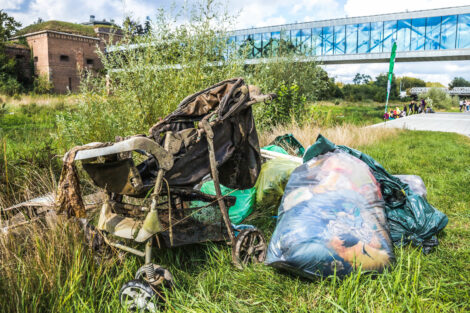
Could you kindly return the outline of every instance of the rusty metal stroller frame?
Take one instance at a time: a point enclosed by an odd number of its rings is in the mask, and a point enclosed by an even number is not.
[[[222,238],[232,247],[232,259],[237,267],[241,268],[246,262],[263,262],[266,252],[266,242],[261,232],[253,227],[238,232],[236,237],[226,207],[234,204],[234,198],[228,195],[223,196],[220,188],[219,165],[214,144],[214,127],[223,123],[234,114],[240,114],[240,108],[250,110],[248,115],[252,120],[251,105],[273,99],[274,95],[250,95],[248,88],[241,78],[225,81],[211,87],[221,88],[223,83],[228,84],[221,100],[218,94],[217,99],[201,99],[204,105],[217,102],[214,109],[201,115],[197,127],[187,129],[197,133],[196,143],[200,143],[205,138],[207,145],[209,171],[215,187],[215,196],[207,195],[193,189],[189,192],[181,186],[172,186],[170,177],[164,178],[175,166],[175,150],[177,154],[183,142],[174,136],[181,130],[165,129],[171,125],[174,114],[167,117],[167,124],[163,121],[151,128],[149,136],[136,136],[111,144],[101,144],[80,147],[73,161],[84,161],[83,166],[95,183],[108,191],[108,196],[101,209],[96,234],[99,234],[107,245],[120,249],[145,258],[145,264],[136,274],[136,279],[125,284],[121,290],[121,303],[123,303],[123,295],[130,294],[129,290],[135,290],[137,284],[143,293],[147,292],[145,286],[140,286],[144,282],[154,287],[160,284],[171,284],[172,279],[168,271],[151,262],[155,235],[160,247],[159,234],[163,232],[158,213],[164,181],[168,189],[168,229],[170,246],[173,246],[172,201],[170,190],[176,192],[184,214],[184,199],[198,199],[210,203],[206,207],[216,202],[221,214],[227,238],[223,234],[221,229]],[[154,158],[159,167],[152,188],[147,185],[143,188],[143,180],[133,163],[127,164],[126,171],[114,178],[120,183],[109,180],[104,173],[108,173],[110,177],[114,177],[114,168],[98,167],[107,164],[113,164],[132,159],[129,155],[133,150]],[[150,191],[150,209],[141,206],[122,203],[122,196],[139,197]],[[147,212],[143,222],[119,215],[117,209],[121,207],[133,210],[137,209],[138,214]],[[106,233],[145,244],[144,251],[111,240]],[[193,96],[186,98],[182,103],[192,101],[210,89],[209,88]],[[235,93],[239,95],[235,106],[226,105]],[[86,163],[86,161],[104,160],[104,163]],[[226,103],[225,112],[222,112],[221,103]],[[241,134],[248,136],[239,124]],[[180,114],[185,108],[180,105],[178,109]],[[256,137],[256,145],[258,145],[256,131],[253,124],[254,133]],[[201,175],[191,180],[201,180]],[[154,131],[160,127],[161,132]],[[249,183],[253,185],[256,178]],[[259,155],[259,145],[256,151]],[[181,195],[186,192],[186,198]],[[107,158],[113,161],[106,162]],[[191,217],[191,214],[182,219]]]

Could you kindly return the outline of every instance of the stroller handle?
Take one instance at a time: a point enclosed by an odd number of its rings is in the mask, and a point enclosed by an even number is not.
[[[251,97],[251,101],[250,101],[246,104],[251,105],[262,102],[270,101],[276,98],[277,98],[277,94],[273,93],[269,94],[263,95],[252,95]]]

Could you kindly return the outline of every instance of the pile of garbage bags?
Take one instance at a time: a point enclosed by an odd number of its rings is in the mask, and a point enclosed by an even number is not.
[[[276,267],[290,270],[307,277],[336,274],[342,277],[358,267],[365,271],[381,271],[394,260],[392,244],[398,246],[410,243],[423,247],[423,252],[428,253],[432,247],[438,244],[436,234],[444,228],[448,221],[446,216],[427,202],[425,185],[420,177],[412,175],[392,176],[381,165],[368,155],[345,146],[337,146],[319,134],[315,144],[308,148],[303,157],[304,164],[293,171],[286,187],[279,210],[279,219],[269,245],[266,264]]]
[[[359,267],[364,271],[380,272],[394,261],[393,245],[399,246],[411,243],[422,248],[423,252],[427,253],[438,244],[436,234],[446,226],[448,221],[446,216],[427,202],[426,188],[422,179],[415,175],[391,175],[373,158],[355,149],[334,144],[320,134],[315,143],[306,150],[291,134],[278,137],[263,150],[299,156],[298,161],[287,158],[277,158],[264,162],[255,187],[245,190],[222,189],[222,194],[229,194],[237,198],[235,205],[229,208],[229,216],[233,223],[238,224],[251,213],[254,205],[258,207],[278,207],[278,220],[268,248],[266,264],[291,271],[306,277],[337,275],[346,275]],[[203,192],[215,194],[213,182],[207,182],[200,188]],[[203,210],[199,218],[204,218]]]

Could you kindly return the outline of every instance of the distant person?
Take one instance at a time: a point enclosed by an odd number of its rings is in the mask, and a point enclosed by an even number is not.
[[[423,97],[421,100],[421,113],[426,113],[425,111],[426,107],[426,103]]]
[[[405,103],[403,108],[403,112],[405,112],[405,116],[407,111],[408,111],[408,107],[406,103]]]
[[[460,99],[459,104],[459,110],[461,113],[463,108],[465,111],[464,104],[464,100],[462,99]]]
[[[469,112],[470,110],[470,101],[467,99],[465,100],[466,104],[466,111]]]
[[[417,102],[414,102],[414,113],[418,113],[418,106]]]
[[[384,120],[388,120],[389,118],[389,113],[387,112],[385,112],[383,118],[384,116]]]

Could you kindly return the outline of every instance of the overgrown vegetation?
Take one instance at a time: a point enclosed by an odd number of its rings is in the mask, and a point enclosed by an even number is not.
[[[216,38],[229,28],[231,17],[224,13],[224,8],[209,1],[214,7],[196,7],[188,17],[189,24],[180,24],[177,19],[162,12],[154,22],[153,31],[143,36],[128,34],[138,49],[118,50],[103,61],[110,76],[109,89],[104,77],[86,77],[81,94],[70,98],[42,96],[3,97],[0,102],[0,208],[55,190],[61,154],[75,145],[96,141],[114,140],[114,136],[146,133],[149,127],[175,108],[184,97],[223,79],[236,76],[246,76],[247,82],[260,86],[263,92],[277,92],[278,99],[269,104],[255,107],[261,146],[269,143],[278,135],[291,132],[306,146],[310,145],[320,132],[336,143],[358,148],[374,157],[392,173],[421,175],[427,185],[429,201],[448,215],[450,223],[440,237],[440,244],[434,252],[427,256],[410,247],[395,250],[397,262],[384,273],[373,276],[357,272],[341,280],[334,276],[310,281],[262,265],[250,266],[242,271],[233,269],[229,246],[211,243],[158,251],[154,261],[170,270],[176,281],[176,289],[164,292],[166,303],[161,309],[170,312],[243,312],[336,311],[341,312],[470,311],[470,281],[469,274],[470,240],[468,206],[470,199],[470,173],[467,168],[470,161],[470,141],[467,137],[446,133],[417,132],[361,127],[380,121],[384,105],[367,100],[358,105],[339,99],[333,104],[317,101],[329,94],[341,99],[338,89],[345,91],[314,63],[292,62],[297,56],[287,51],[283,58],[275,58],[272,63],[246,67],[243,63],[243,55],[234,55],[226,61],[222,57],[230,47]],[[133,277],[142,260],[129,254],[122,258],[115,253],[110,260],[97,263],[74,222],[61,219],[57,223],[37,222],[0,237],[0,312],[123,312],[118,297],[120,286]],[[277,208],[255,208],[254,213],[246,222],[260,227],[269,238],[276,224],[271,213]],[[382,78],[372,82],[362,76],[358,85],[373,85],[372,90],[384,92]],[[210,66],[215,62],[220,62],[220,66]]]
[[[92,37],[98,37],[94,30],[92,26],[75,23],[53,20],[44,22],[32,24],[19,30],[15,34],[15,36],[21,36],[26,34],[31,33],[47,30],[52,30],[62,32],[72,33],[74,34]]]
[[[156,255],[155,262],[169,269],[176,279],[176,289],[164,292],[167,304],[161,307],[162,311],[217,312],[229,311],[238,312],[266,311],[273,312],[299,311],[325,311],[350,312],[381,311],[392,312],[415,311],[440,312],[444,311],[465,312],[470,309],[470,284],[468,259],[470,251],[470,234],[467,226],[470,220],[466,211],[470,195],[461,191],[468,190],[470,179],[466,166],[470,160],[470,140],[462,136],[446,133],[399,131],[394,130],[390,133],[346,126],[320,130],[331,140],[358,148],[374,157],[393,173],[417,174],[423,178],[428,189],[429,201],[449,216],[449,224],[440,237],[440,245],[427,257],[411,247],[395,250],[397,262],[384,273],[374,276],[364,274],[359,271],[341,280],[334,276],[313,281],[306,280],[262,265],[250,266],[242,271],[233,269],[229,247],[211,243],[159,251]],[[100,264],[95,263],[92,253],[85,247],[76,225],[62,221],[58,226],[42,226],[38,224],[18,230],[7,236],[0,237],[0,290],[0,310],[7,312],[123,312],[120,306],[118,296],[120,286],[131,278],[143,261],[129,254],[122,259],[117,256]],[[270,214],[255,209],[253,216],[247,222],[261,227],[268,235],[272,233],[275,223]],[[306,126],[297,130],[296,126],[289,125],[279,131],[293,130],[305,146],[311,143],[320,129]],[[270,131],[261,135],[262,141],[269,141],[274,134]]]
[[[448,110],[459,105],[459,100],[458,96],[451,96],[441,88],[436,88],[432,87],[434,88],[430,88],[428,92],[419,95],[419,99],[425,99],[428,105],[429,106],[435,109],[446,109]]]

